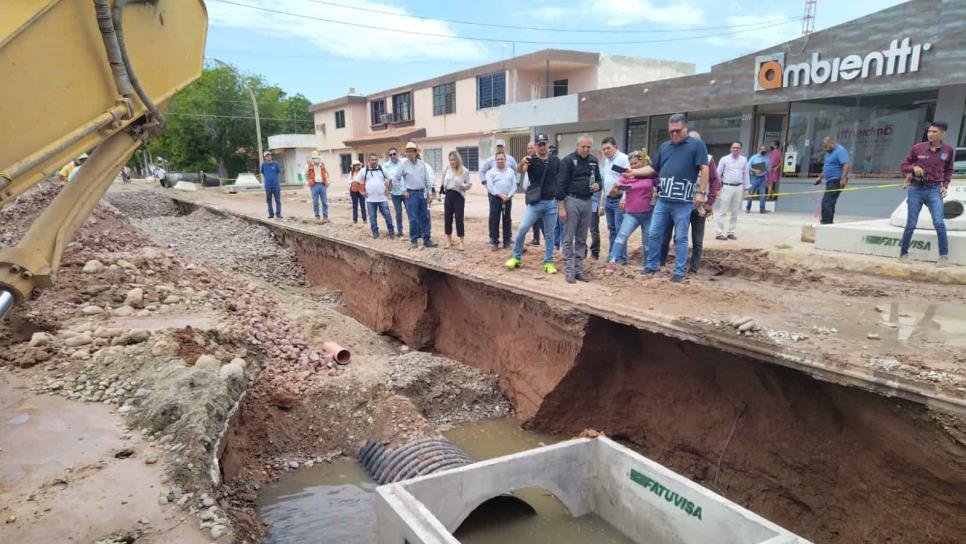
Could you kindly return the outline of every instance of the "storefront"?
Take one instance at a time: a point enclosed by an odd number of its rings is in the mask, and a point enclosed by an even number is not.
[[[807,191],[820,173],[825,155],[821,140],[830,135],[848,149],[852,160],[852,186],[869,186],[893,182],[900,177],[899,162],[913,144],[923,140],[929,123],[940,118],[950,125],[946,141],[966,147],[966,2],[915,0],[771,48],[713,66],[709,73],[584,93],[580,96],[579,119],[582,124],[617,118],[624,119],[624,138],[627,149],[647,149],[652,154],[667,137],[668,114],[681,111],[689,117],[689,128],[699,131],[715,158],[727,153],[731,142],[741,142],[747,155],[761,146],[778,142],[783,154],[782,192]],[[887,217],[904,196],[895,188],[857,192],[839,200],[841,213]],[[806,195],[778,199],[778,210],[814,212],[815,200]]]

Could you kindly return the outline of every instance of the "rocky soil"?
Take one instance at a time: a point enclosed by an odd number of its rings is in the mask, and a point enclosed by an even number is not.
[[[196,516],[199,527],[216,540],[252,541],[261,530],[251,506],[260,484],[283,471],[353,453],[361,442],[373,436],[390,440],[436,433],[434,425],[509,414],[510,406],[499,392],[495,377],[444,358],[413,351],[377,334],[338,312],[339,294],[301,288],[305,272],[289,251],[278,244],[267,229],[202,211],[180,217],[171,202],[155,194],[119,193],[102,202],[66,249],[56,286],[14,312],[0,326],[0,366],[33,379],[35,393],[57,395],[73,401],[114,406],[129,428],[164,453],[147,461],[165,466],[164,487],[158,491],[158,502]],[[13,245],[60,188],[51,183],[0,212],[0,246]],[[336,339],[355,354],[349,366],[336,365],[320,347],[326,339]],[[151,534],[146,527],[133,527],[128,532],[104,535],[102,542],[135,542]],[[278,284],[295,289],[284,293],[271,289]]]

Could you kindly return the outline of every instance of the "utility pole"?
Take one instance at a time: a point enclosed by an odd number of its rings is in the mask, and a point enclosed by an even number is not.
[[[256,128],[258,151],[259,177],[261,174],[261,167],[263,163],[263,152],[261,130],[259,112],[255,95],[245,79],[233,66],[218,59],[212,59],[213,61],[235,73],[245,87],[249,94],[253,105]]]
[[[805,9],[802,24],[802,36],[807,36],[814,32],[815,19],[817,4],[817,0],[805,0]]]

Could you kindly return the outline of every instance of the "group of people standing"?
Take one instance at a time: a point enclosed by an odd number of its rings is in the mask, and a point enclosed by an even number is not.
[[[676,249],[671,281],[677,283],[700,269],[706,219],[715,213],[715,239],[733,241],[743,199],[748,213],[756,197],[760,213],[767,213],[765,202],[780,177],[781,157],[779,142],[760,147],[757,153],[746,158],[738,141],[717,164],[697,132],[689,131],[684,114],[673,114],[668,121],[669,140],[663,143],[652,158],[645,151],[621,152],[612,136],[601,142],[601,161],[593,154],[594,142],[588,134],[578,138],[575,150],[561,159],[552,150],[546,135],[538,133],[519,162],[506,151],[505,141],[496,140],[495,153],[481,164],[480,177],[489,198],[489,243],[492,250],[512,250],[505,266],[511,270],[521,267],[528,234],[533,231],[532,245],[539,245],[543,233],[543,270],[548,274],[558,274],[554,259],[555,249],[562,249],[566,282],[591,281],[585,267],[586,257],[600,258],[599,217],[605,217],[609,241],[606,274],[628,263],[627,243],[639,229],[644,248],[641,275],[652,275],[667,262],[672,240]],[[355,222],[368,220],[373,238],[379,238],[378,214],[383,217],[389,237],[404,239],[403,211],[408,217],[410,246],[437,247],[431,236],[430,203],[437,198],[434,169],[421,158],[417,144],[407,143],[403,159],[396,148],[389,148],[387,161],[380,164],[377,154],[369,154],[367,163],[353,162],[348,181]],[[940,266],[949,261],[941,203],[951,176],[952,149],[941,141],[946,125],[935,121],[929,128],[928,141],[915,145],[900,167],[913,180],[909,189],[909,218],[901,245],[901,257],[905,259],[921,206],[929,206],[939,238]],[[470,174],[458,153],[450,151],[438,193],[444,201],[444,229],[450,248],[464,250],[466,193],[471,187]],[[826,183],[822,204],[822,223],[831,223],[837,198],[848,182],[849,153],[830,136],[823,141],[826,157],[823,173],[815,183]],[[313,152],[307,171],[316,221],[327,224],[329,175],[317,152]],[[277,167],[268,151],[262,168],[270,217],[281,218]],[[524,193],[526,209],[514,236],[510,217],[515,193]]]

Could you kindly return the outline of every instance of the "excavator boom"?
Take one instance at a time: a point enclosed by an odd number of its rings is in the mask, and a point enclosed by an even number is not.
[[[174,95],[201,75],[207,28],[207,14],[203,0],[18,0],[5,7],[5,15],[0,20],[0,65],[6,74],[0,89],[0,131],[4,136],[4,145],[0,147],[0,207],[4,206],[74,158],[94,148],[91,158],[39,217],[17,246],[0,251],[0,315],[55,281],[63,249],[103,195],[118,172],[138,148],[164,130],[164,110]]]

